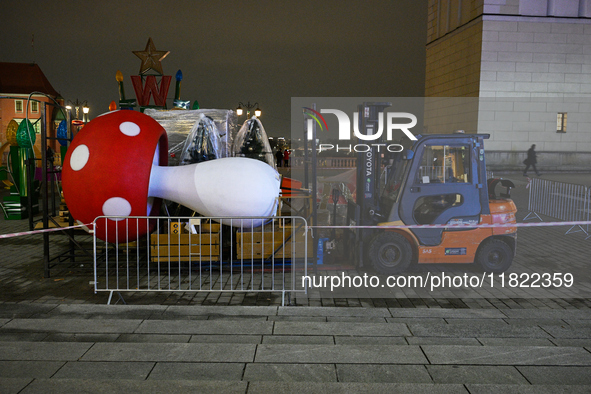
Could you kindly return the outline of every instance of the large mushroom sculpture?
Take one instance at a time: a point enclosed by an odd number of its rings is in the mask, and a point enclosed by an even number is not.
[[[96,221],[94,230],[97,237],[110,242],[130,242],[151,231],[155,221],[138,219],[123,220],[130,216],[158,216],[161,199],[173,201],[188,207],[205,216],[218,217],[265,217],[275,215],[280,187],[280,177],[275,169],[257,160],[237,157],[219,159],[196,164],[174,167],[167,167],[168,143],[165,129],[151,117],[136,111],[122,110],[107,113],[96,118],[84,126],[74,139],[68,150],[63,169],[63,193],[71,214],[76,220],[85,224],[92,223],[98,216],[106,216],[111,218]],[[255,227],[261,225],[265,219],[223,220],[220,222],[242,227]]]

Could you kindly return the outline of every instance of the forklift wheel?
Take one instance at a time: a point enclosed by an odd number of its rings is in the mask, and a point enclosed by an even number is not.
[[[498,239],[493,239],[480,246],[476,256],[476,261],[482,268],[486,272],[500,273],[506,271],[511,265],[513,257],[513,252],[508,244]]]
[[[371,265],[377,273],[388,275],[398,274],[404,272],[410,265],[412,258],[412,250],[411,246],[406,238],[400,234],[393,232],[383,232],[374,237],[369,244],[368,255]]]

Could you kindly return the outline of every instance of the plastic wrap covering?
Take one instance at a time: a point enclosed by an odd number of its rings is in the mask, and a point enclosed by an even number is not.
[[[276,169],[275,159],[271,149],[267,135],[259,119],[254,116],[251,119],[244,123],[235,138],[233,148],[234,156],[253,158],[265,162]]]
[[[144,113],[150,116],[163,126],[167,132],[169,143],[169,166],[179,165],[181,161],[180,157],[185,145],[185,143],[196,124],[201,120],[201,114],[213,120],[217,130],[220,142],[219,158],[232,156],[232,148],[233,138],[236,133],[237,127],[237,116],[235,112],[231,110],[210,109],[188,110],[160,110],[147,108]]]
[[[222,145],[220,137],[215,124],[213,120],[203,114],[200,114],[200,120],[195,123],[191,132],[185,141],[184,147],[180,156],[180,165],[191,164],[221,158],[221,149]]]

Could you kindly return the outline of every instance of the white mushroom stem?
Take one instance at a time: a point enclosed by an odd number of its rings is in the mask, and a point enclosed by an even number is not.
[[[151,172],[148,196],[161,198],[181,204],[205,216],[218,217],[244,217],[273,216],[276,212],[280,187],[280,177],[276,170],[265,163],[252,159],[235,157],[218,159],[191,165],[170,167],[166,167],[154,165]],[[225,220],[224,224],[231,224],[238,227],[255,227],[262,224],[262,220],[234,221]]]

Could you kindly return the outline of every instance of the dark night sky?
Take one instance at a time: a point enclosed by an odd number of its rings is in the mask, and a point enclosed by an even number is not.
[[[139,74],[140,60],[131,51],[143,51],[151,36],[157,49],[171,52],[162,62],[164,74],[173,76],[167,102],[170,108],[174,94],[174,76],[179,68],[184,74],[181,99],[198,100],[202,108],[234,109],[239,102],[258,102],[263,112],[261,119],[270,136],[289,136],[291,97],[420,97],[424,95],[425,50],[427,15],[427,0],[358,0],[236,1],[232,0],[210,1],[146,1],[83,0],[49,1],[19,0],[0,4],[0,62],[37,62],[56,90],[67,100],[88,100],[91,118],[107,111],[110,101],[119,99],[115,74],[118,69],[123,72],[127,99],[134,96],[130,76]]]

